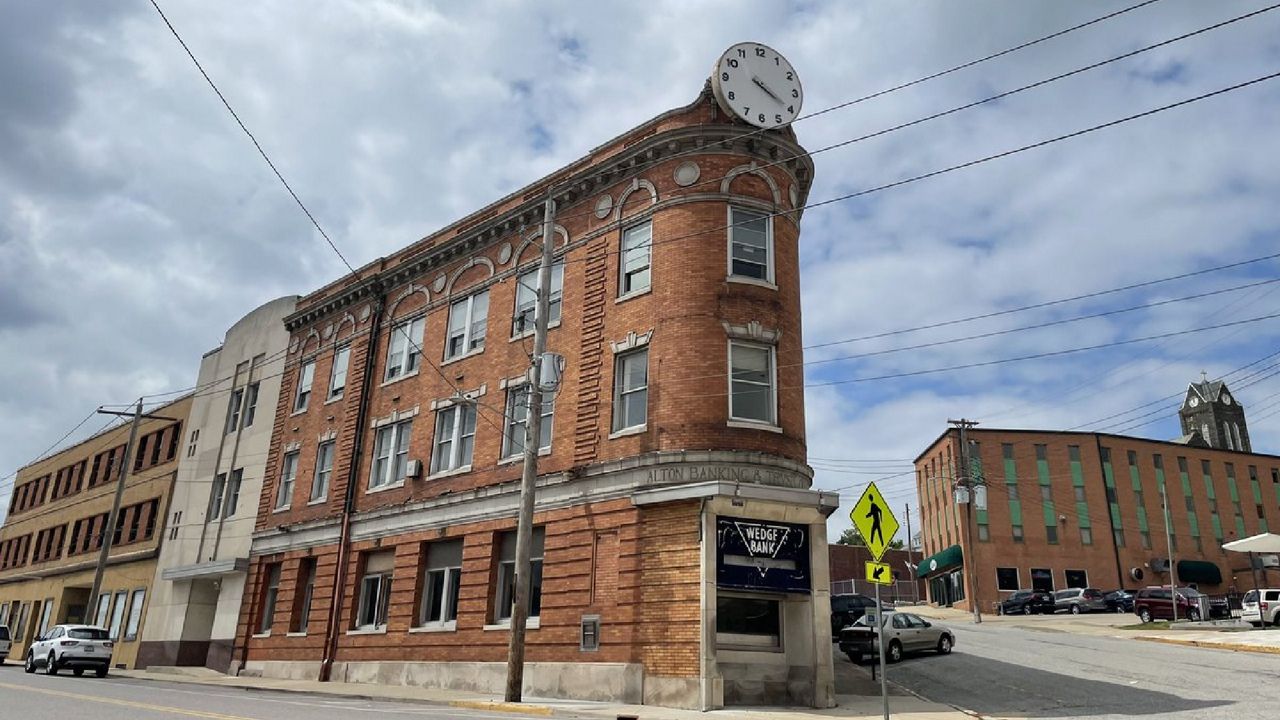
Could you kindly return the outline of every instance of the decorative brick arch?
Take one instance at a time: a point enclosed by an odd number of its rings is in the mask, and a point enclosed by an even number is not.
[[[455,283],[461,275],[471,268],[479,266],[486,266],[489,272],[487,277],[492,277],[495,273],[495,264],[485,256],[478,256],[473,258],[449,276],[444,293],[447,296],[452,295]]]
[[[524,252],[533,244],[535,239],[541,237],[542,231],[541,226],[527,235],[513,256],[512,266],[518,267],[522,259]],[[563,247],[567,245],[569,241],[569,236],[567,230],[564,226],[557,224],[553,224],[553,234],[560,238],[559,246]]]
[[[342,318],[336,323],[332,339],[335,344],[339,343],[343,337],[343,330],[349,323],[350,327],[350,334],[354,334],[356,330],[356,318],[349,312],[344,314]]]
[[[638,190],[643,189],[649,193],[650,201],[650,205],[658,203],[658,194],[654,185],[648,180],[641,178],[635,178],[629,187],[621,193],[614,207],[614,222],[621,222],[623,210],[631,194]]]
[[[738,166],[727,172],[721,183],[720,190],[721,194],[729,194],[733,180],[742,175],[747,174],[754,175],[760,178],[767,184],[771,191],[774,205],[779,208],[782,202],[782,198],[780,189],[770,174],[760,169],[756,162]]]
[[[322,343],[322,339],[320,334],[313,326],[308,332],[299,345],[297,351],[302,358],[307,357],[309,349],[314,339],[315,347],[311,352],[318,352]]]
[[[430,292],[426,286],[410,283],[404,290],[399,293],[391,303],[386,314],[387,322],[389,323],[394,322],[399,305],[411,296],[415,294],[421,294],[424,299],[424,305],[430,302]]]

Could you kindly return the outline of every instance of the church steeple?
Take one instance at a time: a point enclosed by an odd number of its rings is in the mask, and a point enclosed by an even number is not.
[[[1197,433],[1210,447],[1248,452],[1252,452],[1244,410],[1221,380],[1209,381],[1206,372],[1202,371],[1202,381],[1189,384],[1185,399],[1179,413],[1184,436]]]

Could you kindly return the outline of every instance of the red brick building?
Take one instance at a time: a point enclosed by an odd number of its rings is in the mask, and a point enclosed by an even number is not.
[[[915,461],[926,557],[919,569],[928,582],[930,602],[967,608],[974,596],[984,612],[1018,588],[1053,590],[1085,586],[1108,590],[1170,583],[1170,563],[1180,585],[1194,585],[1207,594],[1240,593],[1255,586],[1248,556],[1223,551],[1221,544],[1280,527],[1280,457],[1210,447],[1196,439],[1168,442],[1100,433],[985,429],[969,430],[975,476],[986,482],[987,510],[974,512],[972,538],[966,529],[964,506],[955,504],[952,484],[961,466],[958,430],[946,431]],[[1167,492],[1172,542],[1171,559],[1161,498],[1162,487]],[[971,555],[977,572],[976,592],[962,572]],[[1279,578],[1274,570],[1260,569],[1257,579],[1270,588]]]
[[[302,299],[286,323],[291,339],[259,513],[234,665],[263,675],[414,684],[500,692],[504,682],[530,339],[544,199],[555,199],[555,268],[548,349],[567,358],[562,386],[545,405],[535,522],[534,585],[525,681],[528,694],[709,708],[736,703],[832,704],[826,525],[838,496],[812,490],[805,448],[798,251],[800,213],[814,170],[789,128],[761,132],[726,117],[707,89],[690,105],[665,113],[593,150],[588,156]]]

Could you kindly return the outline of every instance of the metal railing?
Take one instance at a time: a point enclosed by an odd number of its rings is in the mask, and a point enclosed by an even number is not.
[[[882,600],[895,603],[917,603],[924,599],[920,596],[918,584],[911,581],[901,580],[889,585],[880,585],[880,593]],[[831,581],[830,586],[831,595],[846,594],[859,594],[871,597],[875,595],[875,584],[865,580],[849,579],[850,580]]]

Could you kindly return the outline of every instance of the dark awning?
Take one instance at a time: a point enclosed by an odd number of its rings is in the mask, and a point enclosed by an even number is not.
[[[918,577],[925,578],[942,573],[953,568],[960,567],[963,563],[962,549],[960,545],[953,545],[943,550],[923,559],[918,567]]]
[[[1199,583],[1213,585],[1222,584],[1222,575],[1217,565],[1211,562],[1194,560],[1178,560],[1176,569],[1178,584],[1189,583]]]

